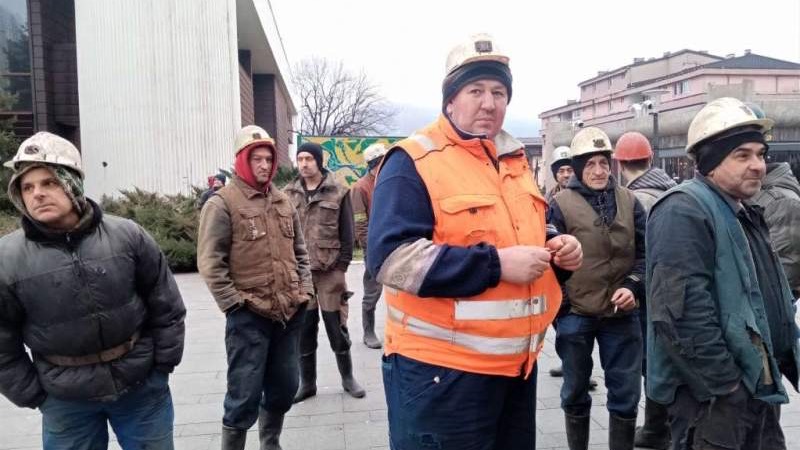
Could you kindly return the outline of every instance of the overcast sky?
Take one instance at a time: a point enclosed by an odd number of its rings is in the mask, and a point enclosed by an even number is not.
[[[511,58],[511,68],[514,79],[513,94],[506,121],[508,130],[520,137],[538,135],[538,113],[579,97],[577,83],[596,75],[598,70],[609,70],[631,63],[634,57],[659,57],[665,52],[683,49],[706,50],[721,57],[731,53],[742,55],[745,49],[770,57],[800,62],[800,0],[723,1],[683,0],[658,1],[646,0],[597,1],[567,0],[540,2],[518,0],[460,1],[414,0],[270,0],[291,64],[314,55],[342,61],[354,71],[363,69],[380,88],[385,97],[403,109],[393,134],[406,134],[432,120],[440,106],[446,54],[453,45],[473,33],[488,32]]]

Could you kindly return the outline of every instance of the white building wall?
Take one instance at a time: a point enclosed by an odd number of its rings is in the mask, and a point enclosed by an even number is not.
[[[103,194],[114,195],[121,189],[139,188],[166,194],[189,193],[191,185],[205,186],[207,176],[232,165],[234,136],[241,123],[235,0],[76,0],[76,28],[80,110],[81,146],[86,174],[86,190],[91,197],[98,198]]]

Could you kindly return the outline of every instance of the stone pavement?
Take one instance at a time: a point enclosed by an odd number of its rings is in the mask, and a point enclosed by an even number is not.
[[[363,265],[354,264],[347,276],[349,287],[357,293],[351,301],[350,324],[356,377],[368,391],[365,399],[356,399],[343,395],[335,362],[324,332],[320,331],[318,395],[293,407],[286,420],[282,443],[285,450],[337,450],[388,449],[386,409],[380,371],[380,351],[367,349],[361,342],[360,300]],[[217,309],[205,285],[196,273],[176,276],[188,309],[186,347],[183,361],[170,380],[175,406],[175,441],[177,449],[196,450],[219,449],[222,406],[226,383],[226,369],[224,343],[224,317]],[[559,406],[560,379],[552,378],[547,374],[548,369],[558,364],[551,331],[540,360],[537,425],[539,450],[567,449],[562,414]],[[0,396],[0,449],[41,449],[40,431],[41,423],[39,411],[18,409]],[[605,393],[600,370],[595,370],[595,378],[601,383],[593,396],[591,449],[606,449],[608,414],[604,407]],[[782,419],[789,449],[800,449],[800,395],[794,394],[790,405],[784,408]],[[253,428],[248,437],[247,449],[257,449],[257,434]],[[385,305],[381,300],[378,312],[379,329],[383,329]],[[595,354],[595,367],[600,367]],[[119,449],[115,442],[110,448]]]

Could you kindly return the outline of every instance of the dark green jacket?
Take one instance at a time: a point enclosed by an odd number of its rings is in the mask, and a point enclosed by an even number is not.
[[[648,340],[648,373],[647,396],[663,405],[672,403],[677,387],[686,384],[697,401],[705,401],[728,392],[741,382],[754,397],[772,403],[787,403],[788,397],[780,381],[780,371],[772,350],[772,341],[764,305],[747,239],[733,210],[723,197],[702,180],[694,179],[668,191],[655,205],[648,221],[647,238]],[[781,275],[783,297],[780,306],[788,317],[794,317],[793,299],[785,278]],[[766,389],[763,384],[765,374],[762,349],[766,351],[769,368],[776,382],[775,389]],[[793,339],[794,366],[800,359],[796,327],[791,323]],[[773,253],[773,263],[777,270],[779,263]],[[790,380],[797,389],[797,380]]]

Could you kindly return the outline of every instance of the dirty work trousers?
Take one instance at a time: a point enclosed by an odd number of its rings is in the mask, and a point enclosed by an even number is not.
[[[285,324],[263,317],[243,307],[227,314],[226,335],[226,348],[228,365],[227,380],[227,391],[224,403],[223,425],[242,430],[248,430],[257,420],[260,406],[269,411],[279,413],[287,413],[292,405],[294,396],[298,388],[298,358],[299,336],[304,315],[302,308]]]
[[[780,423],[780,405],[770,404],[753,398],[741,383],[734,392],[716,398],[712,401],[698,402],[685,386],[677,390],[675,400],[668,408],[673,446],[673,450],[783,450],[787,449]]]

